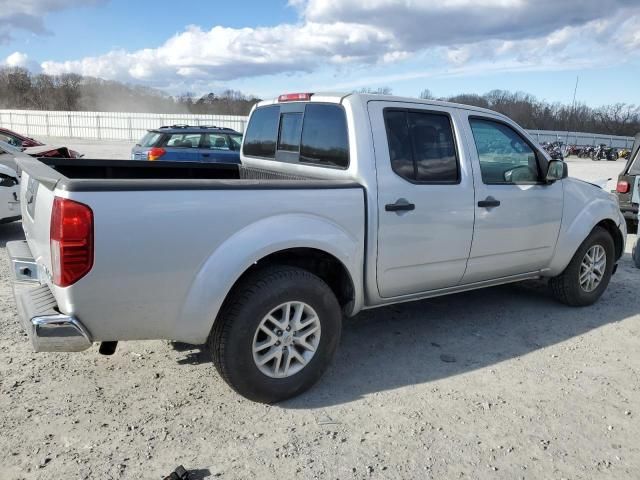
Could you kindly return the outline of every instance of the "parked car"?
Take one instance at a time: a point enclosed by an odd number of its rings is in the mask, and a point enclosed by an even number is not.
[[[42,143],[34,139],[4,128],[0,128],[0,140],[18,148],[22,147],[27,148],[27,147],[42,146]]]
[[[0,142],[0,224],[9,223],[20,219],[21,214],[19,202],[19,177],[17,170],[15,158],[24,154],[18,149],[1,140]]]
[[[252,111],[242,146],[241,165],[165,162],[44,159],[20,159],[23,176],[21,193],[25,242],[11,242],[7,246],[16,274],[15,292],[18,309],[36,351],[80,351],[99,341],[102,353],[113,353],[118,340],[167,339],[209,345],[220,376],[237,392],[255,401],[276,402],[302,393],[321,377],[339,345],[342,319],[366,309],[535,278],[547,278],[558,301],[579,307],[595,303],[604,292],[624,250],[626,226],[614,195],[588,183],[567,177],[567,163],[550,159],[523,129],[505,116],[489,110],[437,101],[364,94],[292,94],[259,103]]]
[[[20,149],[33,156],[39,156],[63,158],[80,158],[84,156],[76,151],[63,146],[58,146],[46,145],[36,140],[6,129],[0,127],[0,141]]]
[[[636,232],[638,225],[638,213],[640,201],[640,132],[635,137],[634,143],[624,168],[618,178],[616,190],[617,195],[621,212],[626,220],[629,231]]]
[[[240,148],[242,140],[242,134],[232,129],[212,126],[201,126],[173,125],[151,130],[132,148],[131,160],[168,161],[210,162],[240,163]]]

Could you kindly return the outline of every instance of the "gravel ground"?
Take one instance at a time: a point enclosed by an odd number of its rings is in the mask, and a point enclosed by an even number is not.
[[[121,343],[114,357],[98,356],[96,347],[78,354],[34,354],[16,316],[6,257],[0,268],[0,479],[161,479],[181,463],[193,473],[193,478],[424,479],[462,478],[485,479],[640,479],[640,272],[633,266],[629,253],[636,236],[629,236],[626,253],[606,293],[595,306],[579,309],[558,305],[539,281],[512,285],[368,311],[346,322],[337,360],[318,385],[305,394],[275,407],[251,403],[231,392],[217,375],[207,353],[193,346],[157,341]],[[623,163],[570,161],[571,172],[612,178]],[[20,223],[0,225],[0,247],[22,235]]]

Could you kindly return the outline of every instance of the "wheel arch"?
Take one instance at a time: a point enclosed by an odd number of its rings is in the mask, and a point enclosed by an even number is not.
[[[249,226],[233,235],[215,250],[202,266],[189,290],[180,315],[174,327],[174,339],[194,343],[204,343],[224,303],[246,276],[263,267],[278,264],[300,267],[313,273],[325,281],[335,294],[345,314],[353,315],[363,307],[364,238],[355,238],[329,219],[302,214],[266,218]],[[297,235],[291,236],[291,225],[296,225]]]
[[[615,248],[615,259],[618,260],[622,255],[624,251],[625,242],[621,231],[613,220],[607,218],[597,223],[595,227],[599,227],[603,228],[609,232],[613,239]]]
[[[578,214],[568,226],[563,225],[560,232],[555,253],[545,276],[556,276],[563,272],[580,246],[596,227],[602,227],[613,237],[617,261],[624,251],[625,242],[623,233],[618,225],[620,218],[619,212],[612,207],[609,202],[593,201]]]

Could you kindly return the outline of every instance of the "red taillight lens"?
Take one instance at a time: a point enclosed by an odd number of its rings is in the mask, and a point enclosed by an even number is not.
[[[55,197],[52,211],[50,231],[50,241],[53,281],[54,284],[63,287],[71,285],[88,273],[93,265],[94,248],[93,227],[93,214],[91,209],[84,204],[60,197]]]
[[[165,148],[153,147],[148,151],[147,156],[148,160],[150,161],[154,161],[158,159],[163,156],[166,152]]]
[[[617,184],[616,191],[619,193],[628,193],[630,189],[630,184],[626,181],[619,181]]]
[[[279,96],[278,98],[278,102],[297,101],[309,101],[311,97],[314,94],[310,93],[292,93],[288,94],[284,94]]]

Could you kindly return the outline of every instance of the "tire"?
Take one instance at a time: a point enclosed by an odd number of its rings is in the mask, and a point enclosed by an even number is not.
[[[636,242],[633,247],[632,254],[632,258],[636,267],[636,268],[640,269],[640,242],[636,241]]]
[[[579,247],[566,269],[558,276],[550,279],[550,286],[555,297],[561,302],[571,306],[587,306],[595,303],[606,289],[610,280],[614,266],[615,246],[612,238],[608,231],[600,227],[596,227]],[[587,252],[594,246],[599,246],[604,249],[606,263],[603,269],[603,275],[597,287],[590,291],[585,290],[580,282],[581,266]]]
[[[235,288],[216,321],[208,342],[216,369],[227,384],[239,394],[253,401],[265,403],[279,402],[295,396],[307,390],[319,380],[334,357],[341,335],[342,312],[334,293],[322,279],[304,269],[288,266],[273,266],[251,274]],[[286,310],[296,312],[301,304],[304,311],[299,326],[317,317],[319,324],[318,337],[313,334],[304,338],[305,345],[316,342],[314,349],[300,347],[298,333],[305,334],[295,326],[289,331],[280,330],[270,318],[279,317],[278,321],[284,321],[285,309],[284,305],[290,305]],[[261,352],[254,354],[254,348],[266,340],[272,342],[278,332],[281,340]],[[279,350],[280,362],[276,358],[259,367],[258,361]],[[290,368],[288,376],[274,377],[267,374],[280,375],[285,367]],[[305,365],[297,358],[309,357]],[[265,335],[266,330],[257,330],[261,326],[270,331],[270,335]],[[287,365],[286,360],[290,355],[292,359]],[[297,356],[290,354],[294,350]],[[264,339],[259,341],[261,335]]]

